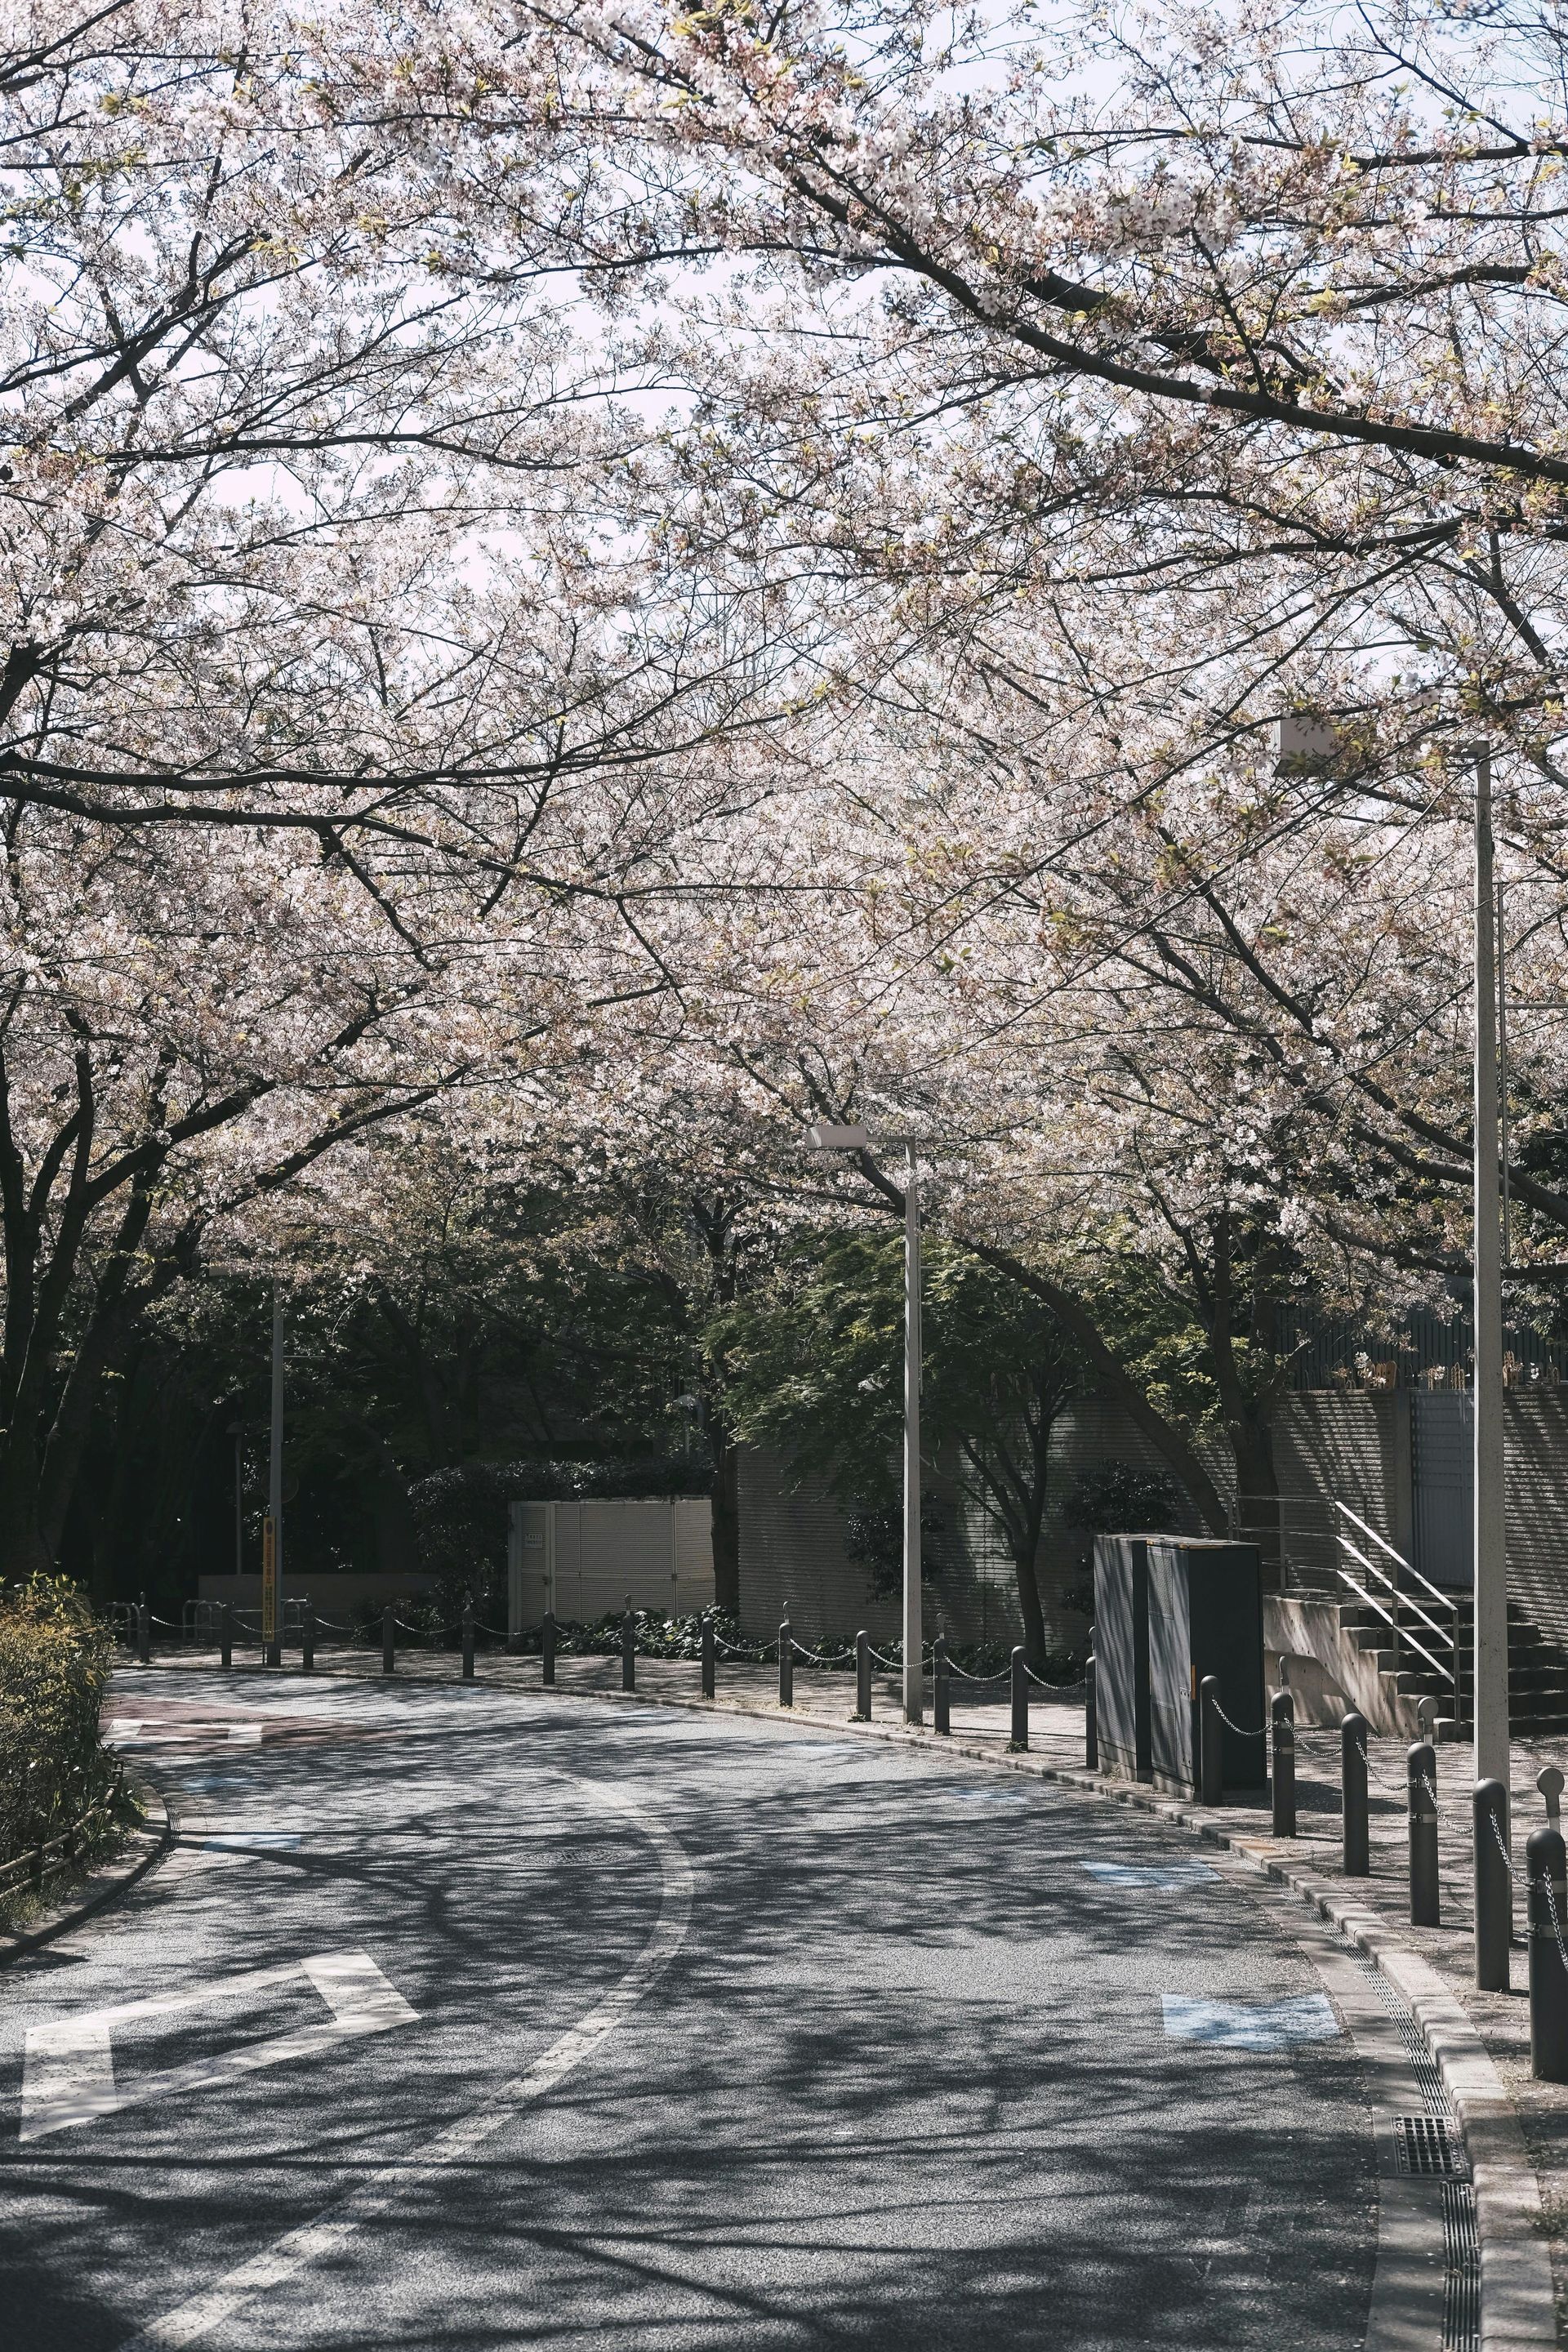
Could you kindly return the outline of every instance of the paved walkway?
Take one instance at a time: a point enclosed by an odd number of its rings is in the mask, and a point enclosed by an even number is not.
[[[1400,1926],[1403,1937],[1439,1970],[1475,2021],[1517,2108],[1541,2185],[1552,2236],[1561,2340],[1568,2346],[1568,2087],[1538,2083],[1530,2072],[1522,1903],[1516,1914],[1512,1992],[1483,1994],[1473,1987],[1470,1791],[1474,1780],[1473,1750],[1468,1743],[1446,1744],[1437,1750],[1444,1925],[1435,1929],[1408,1925],[1405,1741],[1374,1738],[1369,1744],[1372,1876],[1356,1884],[1357,1898]],[[1338,1731],[1302,1728],[1297,1738],[1298,1835],[1294,1842],[1274,1842],[1268,1808],[1228,1805],[1208,1817],[1195,1805],[1186,1808],[1196,1820],[1210,1819],[1260,1856],[1295,1862],[1325,1880],[1342,1876]],[[1005,1684],[993,1700],[963,1703],[954,1684],[952,1746],[1018,1769],[1084,1771],[1084,1712],[1081,1703],[1035,1699],[1028,1758],[1008,1755],[1009,1711]],[[1568,1767],[1568,1742],[1516,1742],[1512,1759],[1516,1868],[1521,1865],[1524,1836],[1545,1819],[1534,1777],[1548,1760]],[[853,1675],[797,1668],[794,1685],[796,1717],[843,1726],[853,1717]],[[719,1670],[717,1708],[776,1709],[776,1668],[724,1661]],[[696,1662],[638,1659],[638,1695],[701,1704]],[[560,1657],[556,1686],[563,1693],[620,1695],[621,1667],[618,1657]],[[540,1689],[540,1661],[481,1654],[478,1679],[492,1688]],[[879,1675],[873,1688],[873,1724],[934,1747],[931,1732],[904,1734],[897,1680]],[[396,1675],[416,1680],[449,1680],[459,1671],[455,1653],[399,1652]],[[321,1654],[321,1671],[381,1680],[378,1649]],[[121,1669],[116,1689],[121,1704],[135,1669]],[[211,1669],[210,1652],[183,1662]]]

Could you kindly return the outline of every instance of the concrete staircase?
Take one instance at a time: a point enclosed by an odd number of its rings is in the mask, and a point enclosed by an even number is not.
[[[1407,1644],[1407,1638],[1417,1642],[1445,1667],[1452,1663],[1447,1645],[1436,1641],[1414,1607],[1404,1601],[1390,1611],[1398,1620],[1398,1640],[1387,1621],[1364,1603],[1352,1600],[1335,1604],[1342,1640],[1361,1653],[1363,1664],[1373,1665],[1387,1699],[1390,1720],[1407,1724],[1421,1697],[1436,1701],[1441,1737],[1460,1737],[1473,1719],[1473,1602],[1467,1597],[1457,1599],[1455,1634],[1458,1656],[1457,1705],[1454,1686]],[[1568,1733],[1568,1653],[1546,1638],[1512,1602],[1509,1607],[1509,1676],[1511,1727],[1516,1736],[1528,1737]],[[1447,1630],[1447,1614],[1423,1598],[1426,1613]]]

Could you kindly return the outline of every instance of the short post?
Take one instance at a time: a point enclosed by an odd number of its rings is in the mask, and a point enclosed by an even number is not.
[[[1011,1728],[1010,1748],[1016,1751],[1027,1751],[1029,1737],[1027,1674],[1024,1648],[1016,1645],[1011,1652],[1010,1672],[1011,1679]]]
[[[622,1664],[622,1692],[633,1692],[636,1686],[636,1619],[628,1594],[622,1622],[621,1636]]]
[[[137,1645],[139,1663],[144,1666],[150,1664],[151,1617],[144,1592],[139,1601],[137,1612]]]
[[[715,1697],[716,1677],[716,1649],[712,1611],[704,1610],[701,1619],[701,1695],[708,1699]]]
[[[1500,1779],[1483,1779],[1474,1789],[1475,1958],[1476,1983],[1479,1990],[1503,1991],[1510,1990],[1510,1955],[1511,1940],[1511,1876],[1506,1850],[1509,1792]]]
[[[862,1629],[856,1635],[856,1667],[857,1687],[855,1720],[870,1721],[872,1713],[870,1646],[868,1633]]]
[[[384,1605],[382,1632],[383,1643],[382,1670],[384,1675],[395,1672],[395,1611],[392,1603]]]
[[[1199,1690],[1200,1716],[1199,1794],[1204,1805],[1220,1806],[1224,1797],[1224,1767],[1222,1747],[1222,1727],[1219,1717],[1219,1680],[1213,1675],[1202,1678]]]
[[[220,1620],[220,1661],[223,1671],[232,1670],[233,1628],[233,1605],[226,1601],[221,1604]]]
[[[473,1682],[475,1675],[475,1632],[473,1601],[471,1595],[466,1595],[461,1614],[461,1634],[462,1651],[461,1679],[466,1682]]]
[[[1272,1833],[1277,1837],[1293,1837],[1297,1834],[1293,1695],[1287,1686],[1276,1691],[1271,1701],[1271,1764]]]
[[[316,1618],[313,1603],[307,1598],[302,1611],[301,1632],[301,1670],[307,1673],[313,1672],[316,1632]]]
[[[1085,1663],[1085,1769],[1098,1772],[1100,1768],[1098,1733],[1096,1680],[1096,1660],[1091,1651]]]
[[[1536,1830],[1527,1840],[1525,1851],[1529,1928],[1528,1969],[1531,2069],[1535,2078],[1560,2083],[1568,2082],[1568,1958],[1565,1954],[1564,1923],[1568,1923],[1568,1859],[1563,1836],[1554,1824]]]
[[[777,1643],[778,1658],[778,1705],[786,1708],[793,1706],[794,1645],[790,1622],[787,1617],[779,1625]]]
[[[1370,1876],[1370,1842],[1366,1743],[1369,1728],[1366,1718],[1354,1709],[1345,1715],[1342,1724],[1342,1765],[1343,1874],[1348,1877]]]
[[[553,1686],[555,1681],[556,1626],[552,1611],[547,1609],[542,1622],[542,1682],[544,1686]]]
[[[934,1644],[933,1702],[933,1732],[940,1736],[950,1735],[950,1664],[947,1640],[944,1634],[939,1634]]]
[[[1436,1927],[1441,1924],[1438,1869],[1438,1823],[1436,1791],[1436,1758],[1434,1745],[1423,1739],[1410,1746],[1407,1758],[1410,1919],[1413,1924]]]

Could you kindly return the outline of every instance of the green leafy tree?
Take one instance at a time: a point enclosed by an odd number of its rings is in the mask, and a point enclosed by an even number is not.
[[[717,1318],[714,1339],[727,1367],[729,1410],[742,1438],[775,1446],[801,1471],[819,1475],[857,1520],[869,1523],[896,1507],[897,1465],[902,1428],[903,1266],[901,1237],[855,1229],[812,1236],[786,1260],[773,1286]],[[963,1250],[933,1237],[926,1248],[922,1286],[922,1428],[931,1451],[952,1445],[963,1488],[999,1530],[1015,1569],[1026,1655],[1038,1667],[1047,1647],[1036,1565],[1047,1493],[1050,1438],[1060,1408],[1083,1385],[1081,1362],[1047,1307],[1006,1275]]]

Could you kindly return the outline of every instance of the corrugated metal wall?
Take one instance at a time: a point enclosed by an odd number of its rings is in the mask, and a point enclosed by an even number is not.
[[[1469,1443],[1465,1397],[1397,1391],[1391,1393],[1294,1392],[1281,1400],[1275,1422],[1275,1466],[1281,1496],[1287,1590],[1335,1591],[1332,1497],[1346,1503],[1407,1558],[1440,1580],[1469,1575],[1464,1453]],[[896,1633],[900,1612],[896,1594],[874,1601],[864,1566],[847,1559],[843,1515],[820,1485],[795,1480],[774,1456],[745,1450],[741,1471],[741,1618],[749,1634],[769,1635],[787,1606],[796,1629],[846,1639],[863,1624],[878,1638]],[[1568,1394],[1534,1391],[1507,1396],[1505,1463],[1510,1593],[1545,1634],[1568,1645]],[[1118,1404],[1088,1399],[1064,1411],[1053,1433],[1050,1491],[1037,1568],[1050,1639],[1063,1645],[1081,1638],[1087,1620],[1067,1606],[1066,1595],[1089,1577],[1091,1538],[1066,1525],[1066,1506],[1079,1470],[1115,1458],[1156,1470],[1164,1464]],[[943,1535],[926,1539],[932,1570],[927,1620],[958,1639],[1016,1639],[1018,1620],[1014,1567],[994,1523],[958,1493],[948,1465],[929,1481],[945,1521]],[[1208,1465],[1226,1494],[1234,1486],[1226,1456],[1206,1445]],[[1415,1454],[1424,1466],[1426,1528],[1418,1526]],[[1198,1532],[1195,1520],[1173,1532]],[[1444,1549],[1432,1539],[1439,1520]]]

